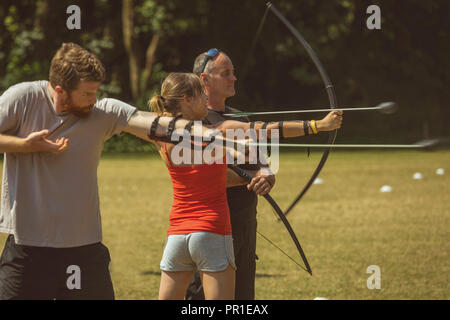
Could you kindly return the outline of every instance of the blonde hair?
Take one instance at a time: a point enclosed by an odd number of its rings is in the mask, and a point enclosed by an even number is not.
[[[192,73],[170,73],[163,82],[161,88],[161,95],[154,95],[149,101],[150,110],[160,115],[168,115],[175,116],[180,112],[179,103],[185,96],[190,97],[195,97],[203,93],[203,86],[199,77]]]
[[[103,82],[105,78],[105,70],[100,60],[92,53],[74,43],[63,43],[52,59],[49,74],[49,80],[53,88],[59,85],[66,90],[71,91],[76,89],[80,81],[86,81]]]

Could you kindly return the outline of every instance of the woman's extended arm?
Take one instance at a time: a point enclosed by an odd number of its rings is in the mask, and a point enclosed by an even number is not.
[[[236,130],[240,129],[245,131],[251,128],[253,123],[254,130],[258,134],[261,129],[267,129],[267,138],[271,138],[271,130],[276,129],[281,130],[280,137],[286,138],[304,136],[306,132],[309,134],[315,134],[322,131],[330,131],[341,128],[343,111],[337,110],[329,113],[321,120],[304,121],[300,120],[273,122],[268,123],[260,122],[249,122],[249,123],[232,120],[228,120],[224,121],[217,126],[217,129],[222,131],[225,136],[227,130]],[[307,128],[304,127],[306,123]]]

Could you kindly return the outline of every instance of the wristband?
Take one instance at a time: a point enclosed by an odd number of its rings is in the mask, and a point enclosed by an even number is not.
[[[171,120],[170,121],[168,125],[167,135],[170,139],[172,135],[174,130],[175,130],[175,123],[178,119],[182,118],[182,114],[180,114],[176,116]]]
[[[161,116],[156,116],[156,117],[153,121],[150,128],[149,133],[148,135],[150,139],[156,139],[156,130],[158,126],[159,118],[160,120]]]
[[[268,137],[267,131],[267,127],[268,123],[266,122],[264,122],[264,123],[261,129],[262,129],[265,134],[266,139],[268,143],[271,143],[271,138]],[[267,148],[267,155],[270,156],[271,148]]]
[[[193,124],[194,126],[194,121],[192,120],[190,120],[186,125],[184,129],[185,130],[191,135],[191,131]]]
[[[279,135],[280,140],[282,138],[284,138],[283,127],[283,121],[279,121],[278,124],[279,134],[280,136]]]
[[[314,134],[317,134],[318,132],[316,124],[316,121],[315,120],[311,120],[310,122],[312,130]]]
[[[304,134],[305,136],[309,136],[309,126],[308,121],[304,120],[303,123]]]

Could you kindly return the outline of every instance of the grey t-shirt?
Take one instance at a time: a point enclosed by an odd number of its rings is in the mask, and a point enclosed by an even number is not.
[[[5,153],[3,171],[0,222],[0,232],[14,234],[16,244],[45,247],[75,247],[102,241],[102,234],[97,179],[97,169],[104,142],[115,134],[120,133],[137,109],[116,99],[105,99],[99,100],[88,117],[83,119],[70,114],[62,115],[56,113],[49,94],[47,81],[21,83],[9,88],[0,98],[0,134],[22,137],[27,137],[30,133],[47,129],[52,133],[47,137],[53,141],[63,136],[69,139],[68,148],[60,154],[54,154],[50,152],[20,153]]]

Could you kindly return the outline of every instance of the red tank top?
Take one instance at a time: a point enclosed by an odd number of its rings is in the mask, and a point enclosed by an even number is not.
[[[169,217],[169,228],[166,234],[183,234],[197,232],[209,232],[224,235],[231,235],[231,225],[226,193],[227,166],[225,160],[223,164],[206,164],[187,166],[173,166],[168,155],[166,148],[166,144],[164,144],[164,151],[170,164],[168,168],[171,177],[173,188],[173,202],[171,211]]]

